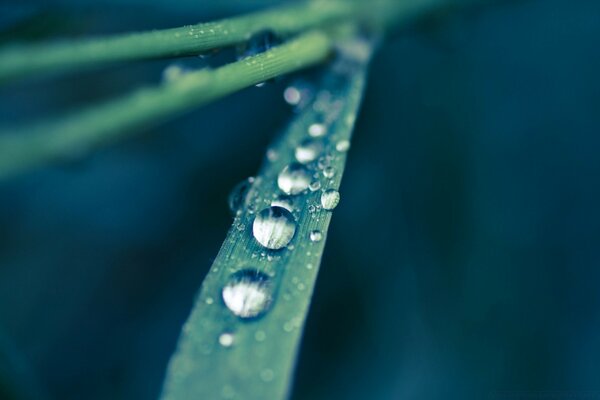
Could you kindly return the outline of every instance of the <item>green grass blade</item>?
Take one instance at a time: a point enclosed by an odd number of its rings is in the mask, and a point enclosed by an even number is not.
[[[163,400],[238,398],[247,400],[282,399],[288,395],[298,347],[318,271],[332,212],[321,208],[322,190],[338,189],[342,178],[349,142],[365,84],[367,65],[373,49],[373,42],[356,39],[342,44],[339,58],[329,67],[313,105],[297,116],[270,149],[266,160],[248,192],[244,205],[239,211],[217,257],[203,283],[192,312],[182,331],[176,351],[170,362],[162,394]],[[309,127],[323,118],[328,126],[327,133],[321,140],[325,147],[321,157],[308,165],[314,180],[319,180],[321,188],[314,191],[309,190],[287,199],[293,206],[293,214],[297,224],[295,235],[287,248],[272,250],[265,249],[253,238],[253,222],[256,215],[282,193],[277,184],[278,175],[284,167],[294,161],[295,149],[302,140],[309,138]],[[240,319],[225,306],[221,292],[231,274],[247,268],[254,268],[271,277],[274,298],[270,309],[260,318],[252,320]],[[312,231],[321,231],[322,240],[316,241],[309,239]],[[233,336],[222,337],[223,332]]]
[[[204,70],[188,74],[173,82],[163,84],[156,87],[146,88],[96,107],[57,120],[17,129],[0,131],[0,179],[31,168],[53,159],[81,153],[94,148],[106,142],[110,142],[136,132],[133,128],[167,119],[175,115],[232,93],[241,89],[270,79],[323,61],[331,52],[331,40],[323,33],[313,32],[304,34],[293,40],[259,55],[212,70]]]
[[[0,82],[15,77],[41,73],[58,69],[62,70],[77,69],[82,67],[120,61],[196,54],[213,49],[228,46],[248,40],[252,34],[268,29],[279,35],[286,36],[339,20],[350,15],[355,9],[352,2],[331,0],[319,2],[308,2],[223,20],[176,28],[147,32],[124,34],[107,37],[15,46],[0,50]]]

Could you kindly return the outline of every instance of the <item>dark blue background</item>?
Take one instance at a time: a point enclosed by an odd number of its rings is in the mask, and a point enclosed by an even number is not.
[[[495,391],[600,390],[600,219],[598,190],[600,174],[600,3],[596,1],[531,0],[498,5],[427,21],[388,40],[376,57],[342,188],[342,201],[335,214],[299,360],[293,399],[482,399]],[[228,192],[238,181],[256,172],[269,141],[292,115],[281,96],[286,80],[265,87],[249,89],[83,159],[73,159],[0,183],[0,361],[11,368],[0,381],[22,382],[34,396],[61,399],[149,399],[158,396],[165,368],[195,294],[231,223],[226,203]],[[4,29],[39,10],[48,10],[31,28],[13,30],[0,36],[4,44],[19,36],[74,36],[176,26],[231,14],[233,8],[187,2],[174,5],[160,1],[151,7],[135,2],[90,7],[64,0],[62,6],[40,7],[34,2],[2,6]],[[63,113],[156,82],[168,61],[151,61],[0,86],[0,118],[3,125]]]

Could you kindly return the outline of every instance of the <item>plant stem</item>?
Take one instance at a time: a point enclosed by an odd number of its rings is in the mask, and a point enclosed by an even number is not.
[[[252,34],[268,29],[281,36],[287,36],[336,21],[349,16],[356,10],[355,2],[331,0],[320,2],[307,2],[227,19],[176,28],[79,40],[69,40],[53,43],[45,43],[10,47],[0,51],[0,81],[21,76],[43,73],[52,70],[67,70],[119,61],[198,54],[204,51],[232,45],[248,40]]]
[[[156,87],[145,88],[99,106],[53,121],[11,131],[0,132],[0,178],[35,166],[50,159],[77,154],[103,143],[123,137],[134,128],[156,122],[235,92],[241,89],[314,64],[323,61],[330,52],[332,44],[329,37],[319,32],[311,32],[302,35],[292,41],[250,58],[230,64],[214,70],[206,70],[190,73],[171,83],[166,83]]]

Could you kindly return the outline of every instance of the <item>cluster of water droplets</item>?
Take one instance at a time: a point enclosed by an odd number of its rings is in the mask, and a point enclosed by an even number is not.
[[[302,120],[304,132],[291,149],[280,146],[267,150],[267,161],[278,166],[281,159],[293,158],[292,162],[283,165],[273,182],[261,182],[261,178],[248,178],[236,185],[229,196],[229,207],[235,218],[234,226],[241,235],[250,235],[257,250],[253,250],[252,258],[256,260],[256,264],[232,271],[221,292],[222,301],[231,313],[242,320],[252,320],[263,317],[273,305],[276,289],[276,271],[263,266],[262,262],[276,260],[282,257],[286,251],[295,251],[294,241],[300,232],[299,221],[316,222],[337,206],[340,200],[340,194],[335,188],[339,172],[336,168],[337,162],[350,148],[350,142],[345,138],[338,139],[335,135],[334,123],[354,124],[353,116],[347,117],[345,121],[339,121],[344,102],[328,90],[316,92],[311,84],[305,81],[296,81],[286,88],[283,94],[285,101],[292,106],[295,112],[307,112]],[[268,32],[261,32],[244,47],[239,49],[241,60],[268,49],[277,40]],[[215,341],[223,348],[236,346],[236,336],[232,330],[223,330]],[[307,228],[300,239],[314,245],[323,241],[325,236],[321,230]],[[286,333],[300,328],[303,319],[298,316],[292,316],[281,326]],[[278,191],[268,198],[252,187],[272,184]],[[307,284],[298,277],[292,275],[290,284],[299,292],[308,289]],[[276,373],[268,368],[260,371],[260,377],[265,383],[274,379]],[[254,340],[261,343],[267,339],[267,332],[257,329],[254,333]],[[287,289],[279,295],[285,301],[290,301],[295,293]],[[308,256],[319,250],[310,246],[301,246]],[[316,266],[309,262],[305,267],[312,270]],[[303,211],[310,215],[309,219],[302,219]],[[235,243],[241,243],[234,237]]]

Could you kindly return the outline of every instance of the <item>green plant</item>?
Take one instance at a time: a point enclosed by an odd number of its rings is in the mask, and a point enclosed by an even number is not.
[[[165,399],[205,398],[241,396],[252,399],[282,399],[288,394],[297,351],[317,274],[333,207],[337,204],[346,155],[364,87],[369,59],[377,41],[394,24],[411,20],[450,1],[389,1],[375,3],[332,1],[313,2],[219,22],[155,32],[53,45],[9,49],[0,54],[0,79],[16,79],[54,69],[65,71],[82,66],[160,56],[174,56],[200,52],[245,41],[253,34],[269,29],[287,38],[287,42],[265,52],[217,69],[194,72],[156,87],[146,88],[96,107],[55,120],[16,128],[6,128],[0,135],[0,176],[5,178],[42,164],[53,158],[93,149],[102,144],[116,141],[151,123],[156,123],[241,89],[333,58],[323,75],[313,107],[307,108],[292,121],[282,136],[275,141],[259,174],[234,200],[236,217],[210,272],[205,280],[189,320],[184,327],[178,347],[169,367],[163,393]],[[229,303],[224,289],[235,291],[233,300],[243,302],[237,306]],[[256,228],[262,215],[271,226]],[[297,149],[308,152],[309,156],[297,156]]]

